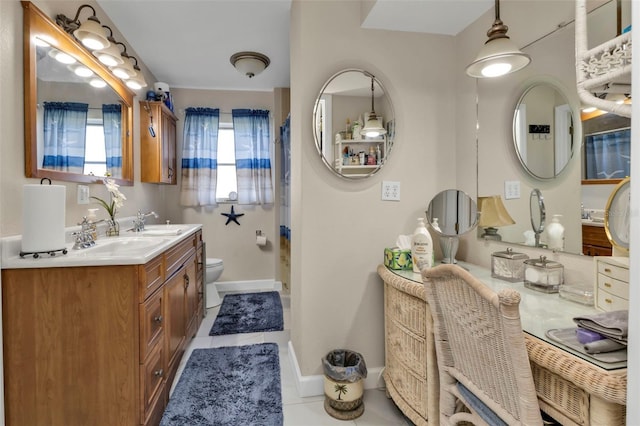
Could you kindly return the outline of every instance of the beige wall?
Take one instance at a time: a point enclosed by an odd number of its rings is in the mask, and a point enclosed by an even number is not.
[[[362,353],[369,367],[381,367],[384,363],[383,322],[383,288],[375,270],[382,259],[384,247],[393,246],[398,235],[413,233],[417,218],[423,216],[429,200],[440,190],[455,186],[456,155],[455,144],[455,74],[462,72],[454,67],[454,41],[452,37],[361,29],[360,2],[293,1],[290,39],[291,43],[292,145],[292,325],[292,341],[303,376],[322,373],[320,360],[329,350],[345,347]],[[396,144],[387,163],[380,172],[369,178],[356,181],[344,181],[326,168],[318,156],[314,143],[311,124],[313,103],[325,81],[338,71],[347,68],[362,68],[374,74],[386,88],[394,105],[397,127]],[[382,180],[401,181],[401,200],[397,202],[380,201]]]

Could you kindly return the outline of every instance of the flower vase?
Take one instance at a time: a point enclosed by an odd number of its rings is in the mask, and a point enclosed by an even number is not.
[[[107,237],[115,236],[119,236],[119,224],[113,217],[107,221],[108,227],[106,233]]]

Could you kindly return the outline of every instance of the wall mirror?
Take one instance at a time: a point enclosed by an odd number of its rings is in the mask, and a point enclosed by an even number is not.
[[[513,141],[517,156],[524,169],[532,176],[538,179],[552,179],[559,175],[567,166],[573,155],[574,147],[574,114],[567,98],[561,88],[550,82],[537,82],[526,88],[516,104],[513,119]]]
[[[334,74],[322,87],[315,102],[313,112],[313,128],[316,147],[325,165],[334,173],[344,178],[351,179],[365,178],[374,174],[388,161],[394,144],[396,124],[391,99],[381,83],[372,73],[359,69],[346,69]],[[371,112],[375,112],[381,131],[379,135],[363,133],[370,117]]]
[[[24,16],[24,87],[25,109],[25,175],[29,177],[76,182],[99,182],[107,171],[120,185],[133,185],[133,148],[132,143],[133,93],[76,40],[53,22],[30,2],[23,2]],[[60,60],[72,63],[63,64]]]
[[[500,195],[509,214],[516,223],[499,228],[502,241],[510,244],[531,245],[530,194],[533,189],[539,189],[544,196],[547,218],[560,214],[565,231],[564,252],[576,254],[586,254],[583,245],[583,228],[592,225],[581,219],[581,205],[586,210],[595,210],[603,214],[608,197],[615,184],[605,181],[609,185],[591,185],[584,181],[585,155],[583,145],[585,135],[595,132],[579,114],[580,104],[576,86],[575,49],[575,26],[572,21],[574,8],[562,5],[569,19],[546,35],[534,34],[527,35],[534,41],[521,49],[532,57],[531,65],[521,71],[496,79],[481,79],[477,81],[478,157],[478,197]],[[593,47],[617,36],[618,0],[601,2],[588,15],[589,46]],[[551,146],[556,121],[568,122],[573,121],[572,133],[565,136],[569,142],[560,153]],[[529,119],[531,109],[529,98],[539,93],[555,100],[543,117]],[[517,152],[519,134],[526,136],[528,145],[548,148],[545,168],[538,168],[533,162],[535,153],[528,149]],[[517,107],[523,99],[525,105],[527,120],[515,131],[514,120]],[[631,23],[623,0],[622,28]],[[540,235],[541,244],[547,243],[547,230]],[[567,104],[573,114],[570,119],[565,107],[555,108]],[[560,117],[555,116],[557,108],[561,112]]]
[[[440,244],[443,255],[443,259],[442,263],[456,263],[455,257],[459,242],[458,237],[471,231],[476,227],[478,220],[477,206],[474,200],[468,196],[465,192],[453,189],[449,189],[440,192],[430,201],[426,213],[427,220],[431,224],[431,228],[440,236]]]
[[[598,110],[596,113],[588,114],[583,113],[582,123],[583,131],[582,158],[582,185],[605,184],[617,184],[630,174],[630,168],[631,122],[630,118]]]

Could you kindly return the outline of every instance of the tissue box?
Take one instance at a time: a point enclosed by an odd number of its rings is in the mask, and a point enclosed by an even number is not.
[[[411,250],[403,250],[397,247],[391,248],[385,248],[384,253],[384,265],[390,269],[399,270],[412,270],[413,268],[412,258],[411,254]]]

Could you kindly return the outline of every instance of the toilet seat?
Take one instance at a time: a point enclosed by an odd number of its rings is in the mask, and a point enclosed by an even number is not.
[[[213,267],[220,266],[223,264],[223,260],[222,259],[214,258],[207,258],[206,261],[206,267]]]

